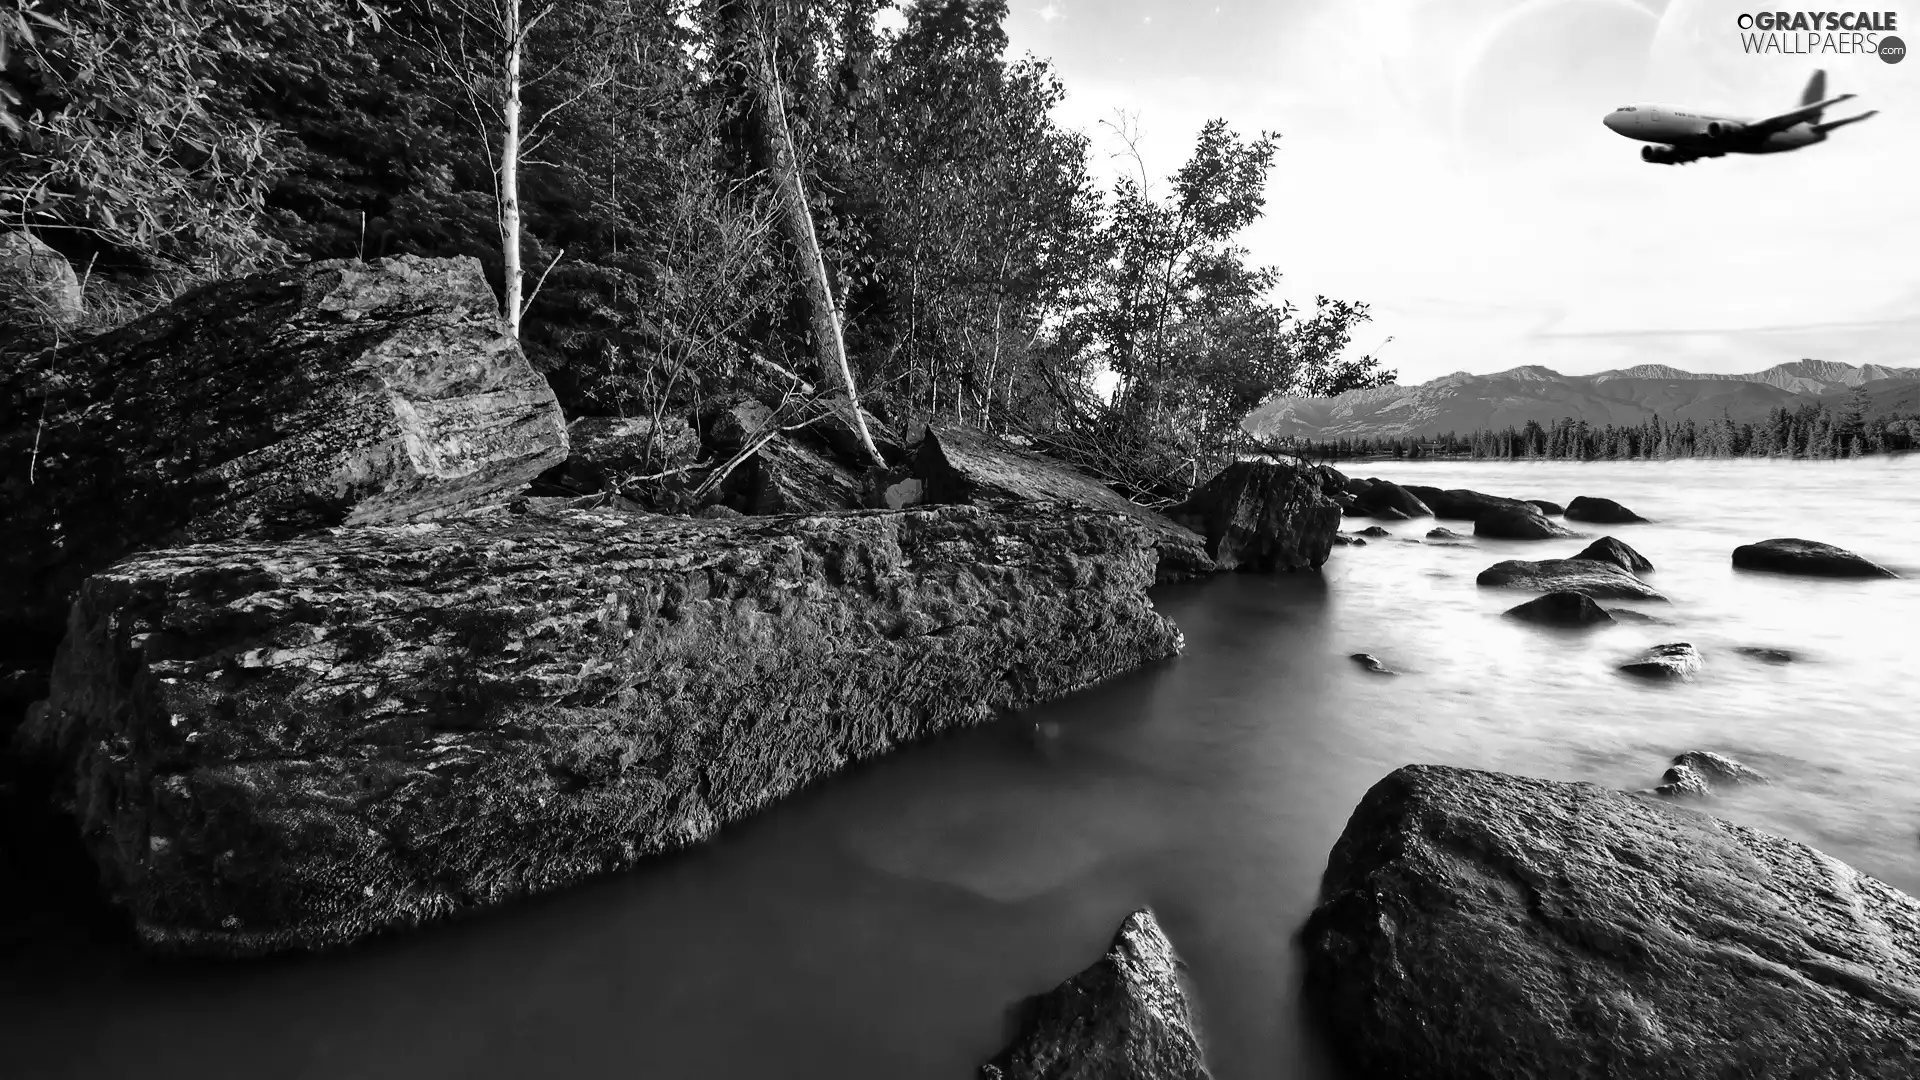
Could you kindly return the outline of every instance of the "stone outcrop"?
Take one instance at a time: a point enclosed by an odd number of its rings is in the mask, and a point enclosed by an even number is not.
[[[1555,591],[1507,610],[1504,614],[1508,617],[1538,625],[1571,628],[1614,623],[1614,617],[1584,593],[1565,591]]]
[[[1576,559],[1610,563],[1632,574],[1652,572],[1655,568],[1650,561],[1630,546],[1610,535],[1595,541],[1576,555]]]
[[[1647,520],[1612,499],[1581,496],[1573,499],[1565,508],[1564,516],[1570,520],[1601,524],[1617,524],[1642,523]]]
[[[16,743],[55,775],[111,897],[130,911],[141,940],[154,949],[228,955],[320,948],[559,887],[701,839],[818,779],[911,740],[1049,699],[1177,651],[1180,633],[1147,600],[1156,560],[1150,536],[1129,517],[1042,503],[996,513],[968,506],[806,517],[703,520],[568,510],[548,514],[477,511],[439,523],[343,528],[281,541],[234,540],[138,554],[85,582],[51,684]]]
[[[1005,507],[1042,502],[1061,502],[1128,516],[1150,532],[1160,556],[1158,580],[1171,581],[1208,573],[1216,569],[1206,540],[1195,531],[1120,496],[1111,489],[1064,464],[1036,452],[1013,446],[977,429],[937,424],[929,427],[915,450],[914,471],[923,483],[922,501],[933,504],[968,504]]]
[[[1525,512],[1530,509],[1529,504],[1521,500],[1489,495],[1468,489],[1453,489],[1443,490],[1432,486],[1408,485],[1406,490],[1421,499],[1437,518],[1474,521],[1489,511],[1502,510]]]
[[[1526,589],[1544,592],[1575,592],[1597,599],[1636,599],[1667,601],[1665,596],[1613,562],[1582,558],[1533,561],[1509,560],[1498,563],[1481,572],[1475,579],[1480,586]]]
[[[1810,576],[1850,578],[1893,578],[1898,576],[1893,571],[1849,551],[1829,544],[1794,538],[1779,538],[1736,547],[1732,556],[1732,564],[1737,568]]]
[[[1655,646],[1639,659],[1620,666],[1619,672],[1643,678],[1682,680],[1690,679],[1700,671],[1704,661],[1696,647],[1689,643],[1681,642]]]
[[[1318,907],[1304,929],[1309,1000],[1356,1078],[1658,1078],[1739,1077],[1750,1080],[1820,1077],[1884,1080],[1920,1075],[1920,902],[1809,847],[1674,805],[1601,788],[1418,764],[1394,771],[1365,794],[1330,856]]]
[[[58,384],[31,385],[19,375],[0,376],[0,541],[0,667],[45,668],[62,633],[73,592],[84,578],[130,552],[179,543],[286,534],[328,525],[414,522],[503,498],[567,456],[567,439],[555,396],[499,321],[496,301],[477,260],[402,257],[369,263],[338,259],[211,285],[118,330],[63,350]]]
[[[6,292],[6,305],[23,304],[30,310],[21,312],[59,323],[70,323],[83,313],[84,302],[80,280],[68,260],[32,233],[22,230],[13,230],[0,235],[0,291]],[[12,313],[0,309],[0,315]]]
[[[1580,535],[1553,522],[1528,505],[1522,509],[1500,508],[1486,510],[1475,518],[1474,535],[1478,537],[1517,540],[1537,540],[1574,538]]]
[[[1325,496],[1309,471],[1280,461],[1238,461],[1230,464],[1191,494],[1187,501],[1169,511],[1169,517],[1205,537],[1206,551],[1220,569],[1266,572],[1319,568],[1329,557],[1341,519],[1340,507]]]
[[[980,1069],[980,1080],[1205,1080],[1209,1077],[1181,978],[1179,959],[1149,910],[1141,910],[1127,917],[1103,958],[1051,991],[1026,1000],[1018,1011],[1018,1031],[1013,1043]]]

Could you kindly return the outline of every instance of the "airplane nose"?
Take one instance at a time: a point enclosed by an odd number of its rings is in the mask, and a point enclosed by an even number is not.
[[[1619,131],[1620,115],[1618,110],[1607,113],[1603,118],[1603,125],[1609,129],[1618,132]]]

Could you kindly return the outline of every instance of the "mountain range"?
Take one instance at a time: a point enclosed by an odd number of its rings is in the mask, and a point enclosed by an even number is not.
[[[1664,365],[1652,364],[1571,377],[1534,364],[1482,376],[1460,371],[1422,384],[1353,391],[1329,398],[1280,397],[1268,401],[1242,420],[1243,429],[1261,440],[1426,437],[1485,429],[1522,428],[1529,420],[1548,426],[1566,417],[1593,425],[1633,426],[1657,416],[1663,421],[1704,421],[1730,415],[1735,422],[1759,422],[1777,407],[1795,408],[1808,403],[1842,405],[1857,387],[1866,389],[1870,413],[1920,409],[1920,370],[1803,359],[1750,374],[1697,374]]]

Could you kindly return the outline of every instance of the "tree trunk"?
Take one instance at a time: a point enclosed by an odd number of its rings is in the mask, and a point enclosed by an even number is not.
[[[838,374],[851,407],[852,422],[863,448],[875,466],[886,465],[867,428],[846,353],[838,309],[833,298],[826,266],[811,216],[796,147],[788,125],[779,76],[773,62],[769,33],[762,47],[758,97],[765,121],[760,125],[767,158],[779,190],[780,225],[799,262],[800,277],[809,302],[816,359],[824,374]]]
[[[520,0],[504,0],[507,48],[504,120],[498,178],[500,221],[502,240],[504,287],[503,311],[509,335],[517,339],[520,332],[522,299],[521,236],[521,218],[518,194],[518,172],[521,135],[521,72],[524,49]]]

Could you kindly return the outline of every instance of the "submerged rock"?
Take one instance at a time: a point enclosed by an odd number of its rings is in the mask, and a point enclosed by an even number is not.
[[[1367,542],[1364,538],[1338,531],[1333,538],[1335,544],[1341,546],[1365,546]]]
[[[1647,520],[1615,501],[1603,498],[1581,496],[1573,499],[1565,508],[1564,516],[1569,520],[1606,524],[1643,523]]]
[[[1060,502],[1127,516],[1149,531],[1159,553],[1158,580],[1171,581],[1209,573],[1216,569],[1208,540],[1190,528],[1135,503],[1067,465],[1039,453],[1011,445],[977,429],[948,425],[929,425],[915,452],[914,472],[923,482],[922,501],[929,504],[969,504],[1008,508],[1039,502]]]
[[[1042,503],[997,513],[969,506],[809,517],[708,520],[584,512],[475,514],[438,524],[349,528],[278,542],[234,540],[136,555],[85,582],[50,687],[17,743],[53,771],[112,897],[131,912],[140,939],[153,949],[226,955],[320,948],[553,889],[694,842],[848,765],[928,735],[1056,697],[1176,652],[1181,636],[1146,597],[1157,558],[1147,533],[1128,517]]]
[[[1150,911],[1142,910],[1127,917],[1103,958],[1051,991],[1029,999],[1019,1008],[1018,1033],[1013,1042],[979,1071],[982,1080],[1209,1080],[1180,975],[1180,962]]]
[[[1474,536],[1516,540],[1539,540],[1573,538],[1580,535],[1549,520],[1531,507],[1523,509],[1494,509],[1486,511],[1475,519]]]
[[[1368,527],[1359,531],[1357,535],[1364,537],[1375,538],[1384,538],[1392,535],[1389,530],[1377,525]]]
[[[1711,787],[1706,777],[1687,764],[1674,764],[1663,775],[1661,784],[1652,789],[1652,793],[1663,797],[1678,798],[1704,798],[1711,795]]]
[[[1682,642],[1655,646],[1639,659],[1620,666],[1620,672],[1645,678],[1689,679],[1700,671],[1703,663],[1701,655],[1692,644]]]
[[[1733,551],[1732,564],[1737,568],[1801,575],[1850,578],[1894,578],[1898,576],[1893,571],[1851,552],[1825,543],[1792,538],[1780,538],[1740,546]]]
[[[1672,764],[1673,768],[1686,768],[1707,779],[1710,784],[1769,784],[1771,780],[1763,774],[1733,759],[1716,753],[1703,751],[1689,751],[1674,757]]]
[[[1206,550],[1221,570],[1288,571],[1317,568],[1326,563],[1342,516],[1337,505],[1323,495],[1309,471],[1278,462],[1239,461],[1230,464],[1168,513],[1175,520],[1206,536]]]
[[[1628,545],[1610,535],[1595,541],[1573,558],[1611,563],[1635,575],[1654,571],[1653,563]]]
[[[1884,1080],[1920,1075],[1920,902],[1805,845],[1675,806],[1597,787],[1416,764],[1395,771],[1366,793],[1332,852],[1317,908],[1305,927],[1307,998],[1357,1077],[1456,1080],[1491,1077],[1649,1078],[1740,1077],[1750,1080],[1825,1077]]]
[[[1566,591],[1555,591],[1505,611],[1506,616],[1534,624],[1561,627],[1579,627],[1613,623],[1613,617],[1586,594]]]
[[[0,374],[0,644],[0,667],[46,667],[64,630],[74,591],[84,578],[132,551],[240,536],[277,536],[329,525],[408,523],[502,500],[566,457],[568,444],[556,398],[499,320],[498,303],[477,260],[407,257],[368,262],[330,260],[207,286],[117,330],[65,348],[60,355],[61,385],[46,389]]]
[[[1563,591],[1580,593],[1596,599],[1638,599],[1666,601],[1666,597],[1615,563],[1576,558],[1537,561],[1507,560],[1486,569],[1477,576],[1476,583],[1482,586],[1528,589],[1545,592]]]
[[[1789,650],[1769,647],[1742,646],[1732,649],[1736,653],[1766,663],[1781,665],[1797,662],[1800,658],[1797,654]]]
[[[1427,539],[1435,540],[1465,541],[1467,537],[1448,528],[1438,527],[1429,531],[1426,535]]]
[[[1370,673],[1385,675],[1395,675],[1399,673],[1391,669],[1375,656],[1367,653],[1355,653],[1349,657],[1364,670]]]

